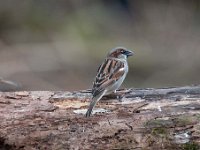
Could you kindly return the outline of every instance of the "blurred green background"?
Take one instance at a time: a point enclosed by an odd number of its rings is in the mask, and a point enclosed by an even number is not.
[[[0,0],[0,77],[9,81],[0,83],[0,90],[4,91],[15,90],[78,90],[91,88],[98,67],[105,57],[108,51],[117,46],[122,46],[135,51],[135,56],[129,59],[129,73],[122,87],[156,87],[177,86],[198,84],[200,80],[200,1],[196,0],[102,0],[98,0],[94,1],[90,0],[7,0],[6,1]]]

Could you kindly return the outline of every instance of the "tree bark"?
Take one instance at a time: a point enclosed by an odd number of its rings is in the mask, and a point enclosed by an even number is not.
[[[99,102],[95,108],[93,115],[89,118],[85,118],[85,113],[89,104],[91,95],[89,90],[71,92],[61,91],[54,92],[52,91],[40,91],[0,92],[0,150],[43,150],[90,149],[173,149],[200,149],[199,143],[200,141],[200,86],[186,86],[184,87],[165,88],[155,89],[151,88],[145,89],[124,89],[117,92],[124,97],[120,101],[113,96],[105,97]]]

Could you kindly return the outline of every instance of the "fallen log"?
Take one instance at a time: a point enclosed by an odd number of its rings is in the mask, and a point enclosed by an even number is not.
[[[187,86],[183,87],[163,88],[155,89],[151,88],[145,89],[128,89],[118,90],[124,95],[120,102],[114,96],[106,97],[98,103],[90,118],[85,118],[85,114],[91,97],[90,90],[70,92],[62,91],[36,91],[4,92],[0,92],[0,149],[7,150],[25,150],[46,149],[50,150],[82,149],[167,149],[200,149],[200,86]]]

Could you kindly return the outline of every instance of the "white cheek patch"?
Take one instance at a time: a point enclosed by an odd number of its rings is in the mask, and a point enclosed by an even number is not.
[[[127,59],[127,56],[123,54],[120,54],[118,57],[118,58]]]

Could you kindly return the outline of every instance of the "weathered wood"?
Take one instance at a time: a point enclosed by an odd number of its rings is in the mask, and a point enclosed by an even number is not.
[[[85,113],[91,97],[90,90],[70,92],[58,91],[59,92],[40,91],[28,92],[24,91],[20,92],[0,92],[0,149],[8,150],[21,150],[46,149],[50,150],[83,149],[190,149],[199,149],[200,135],[200,86],[187,86],[185,87],[166,88],[154,89],[131,89],[118,91],[118,93],[123,93],[124,96],[121,101],[117,100],[113,97],[105,98],[98,103],[94,112],[98,112],[89,118],[85,118],[84,113]]]

